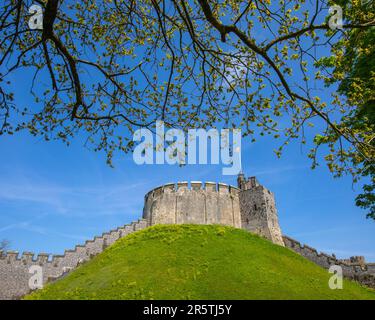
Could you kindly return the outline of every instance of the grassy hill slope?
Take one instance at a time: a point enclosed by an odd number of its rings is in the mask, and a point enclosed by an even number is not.
[[[290,250],[276,245],[246,231],[223,226],[195,225],[171,225],[167,226],[155,226],[132,234],[120,240],[89,262],[81,266],[64,278],[26,297],[26,299],[375,299],[375,291],[363,287],[351,281],[345,281],[343,290],[331,290],[328,286],[328,280],[331,274]]]

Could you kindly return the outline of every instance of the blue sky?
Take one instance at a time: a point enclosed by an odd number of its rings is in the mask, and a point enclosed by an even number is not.
[[[83,147],[84,141],[77,138],[69,148],[59,142],[45,142],[32,137],[25,133],[13,136],[3,136],[0,140],[0,149],[3,155],[0,167],[0,238],[7,238],[12,242],[12,249],[22,251],[45,252],[58,254],[103,232],[140,218],[142,213],[144,194],[154,187],[167,182],[187,180],[218,181],[235,184],[236,176],[222,176],[222,167],[218,165],[191,165],[181,168],[177,166],[163,165],[138,166],[133,163],[132,156],[116,156],[113,169],[106,165],[104,155],[93,152]],[[283,233],[328,253],[334,253],[338,256],[363,255],[370,261],[375,261],[374,245],[375,235],[375,225],[373,221],[365,219],[365,212],[354,206],[355,191],[359,191],[359,185],[353,188],[350,178],[334,179],[323,166],[315,170],[310,170],[305,150],[297,143],[290,146],[281,159],[277,159],[272,151],[275,141],[265,138],[254,145],[243,139],[243,152],[242,156],[243,168],[247,175],[256,175],[260,182],[275,193],[280,222]]]
[[[164,165],[137,166],[130,155],[115,155],[114,168],[107,167],[104,155],[84,148],[85,138],[78,135],[69,147],[55,141],[47,142],[23,132],[16,135],[0,137],[0,147],[2,158],[0,165],[0,238],[10,239],[12,250],[61,254],[64,250],[111,229],[138,219],[142,214],[144,195],[151,189],[164,183],[189,180],[214,181],[236,184],[236,176],[223,176],[221,165],[190,165],[183,167]],[[257,176],[259,181],[275,194],[280,223],[283,233],[326,253],[334,253],[339,257],[347,257],[351,255],[363,255],[370,261],[375,261],[375,222],[365,218],[366,212],[354,206],[355,195],[361,190],[360,185],[353,186],[350,176],[335,180],[324,166],[310,170],[310,162],[307,158],[308,146],[302,147],[297,141],[287,147],[281,159],[277,159],[272,150],[280,143],[266,137],[253,144],[245,137],[242,142],[242,162],[245,175]],[[27,73],[22,72],[14,76],[12,83],[16,92],[17,104],[27,106],[30,100],[29,85],[25,81]],[[319,95],[327,97],[329,92],[319,91]]]

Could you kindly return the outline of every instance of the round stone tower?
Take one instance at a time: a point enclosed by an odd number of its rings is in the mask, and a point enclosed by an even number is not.
[[[185,224],[189,223],[196,224],[221,224],[241,228],[241,218],[239,204],[239,189],[222,183],[206,182],[204,185],[202,182],[192,181],[189,186],[188,182],[182,182],[167,184],[152,190],[145,196],[145,204],[143,214],[143,218],[147,220],[149,225],[160,224]]]
[[[220,224],[245,229],[249,231],[260,235],[279,245],[284,245],[281,231],[279,226],[276,208],[273,194],[258,183],[254,176],[247,180],[242,173],[238,178],[238,188],[233,186],[221,183],[209,182],[203,183],[199,181],[171,183],[156,188],[147,193],[145,197],[145,203],[143,213],[143,218],[147,220],[148,225],[163,224]]]

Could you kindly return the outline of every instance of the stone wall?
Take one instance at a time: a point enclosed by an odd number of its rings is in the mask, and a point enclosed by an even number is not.
[[[118,228],[87,241],[82,245],[78,245],[72,250],[68,250],[62,255],[51,255],[42,253],[36,256],[32,253],[26,252],[19,256],[18,252],[10,251],[0,254],[0,300],[9,299],[18,299],[31,291],[29,288],[29,279],[33,276],[29,272],[31,266],[38,266],[42,267],[43,275],[43,284],[58,279],[77,267],[82,263],[89,260],[119,239],[135,231],[146,228],[149,224],[147,220],[143,219]],[[363,259],[360,263],[356,264],[354,260],[338,260],[335,256],[317,252],[317,250],[307,245],[303,245],[299,242],[287,236],[283,236],[283,242],[285,246],[327,270],[332,265],[337,265],[341,266],[345,277],[359,282],[364,285],[375,288],[375,263],[364,263]]]
[[[159,187],[150,191],[145,197],[145,203],[143,213],[143,218],[147,220],[149,225],[162,224],[181,224],[185,223],[200,224],[219,224],[242,228],[260,235],[279,245],[283,245],[282,233],[279,226],[274,196],[270,191],[257,183],[254,176],[247,181],[239,182],[239,188],[220,183],[210,182],[203,183],[199,181],[187,182],[170,183]]]
[[[343,271],[343,275],[347,278],[360,282],[360,283],[369,287],[375,288],[375,263],[348,263],[343,260],[336,259],[335,255],[330,255],[320,252],[320,253],[315,249],[307,245],[303,245],[298,241],[286,236],[283,236],[285,246],[298,253],[309,260],[322,267],[328,270],[330,266],[335,265],[341,266]]]
[[[261,185],[253,186],[249,189],[240,190],[240,203],[242,222],[242,228],[254,233],[258,234],[270,240],[274,243],[280,245],[284,246],[281,230],[279,225],[277,212],[275,203],[274,196],[271,192]]]
[[[143,218],[147,221],[149,225],[162,224],[221,224],[241,228],[241,219],[239,205],[239,189],[225,184],[210,182],[203,183],[196,181],[192,181],[189,186],[188,182],[179,182],[176,184],[168,184],[154,189],[147,194],[145,198],[145,204],[143,214]]]
[[[366,264],[364,256],[353,256],[347,259],[346,259],[339,260],[347,264],[357,264],[365,266],[364,265]]]
[[[84,245],[78,245],[72,250],[68,250],[62,255],[58,255],[40,254],[36,256],[32,253],[26,252],[19,256],[18,252],[9,251],[4,253],[0,253],[0,300],[9,299],[17,299],[30,292],[29,285],[29,279],[33,276],[29,272],[31,266],[38,266],[42,267],[43,280],[43,284],[59,278],[75,268],[82,263],[88,261],[94,256],[102,252],[106,247],[111,245],[117,240],[135,231],[140,230],[148,226],[147,222],[143,219],[107,232],[91,240],[86,241]]]
[[[143,213],[143,219],[118,228],[87,241],[82,245],[78,245],[72,250],[68,250],[62,255],[40,254],[36,257],[33,253],[25,252],[20,256],[17,252],[9,251],[4,253],[0,252],[0,299],[17,299],[30,292],[29,281],[32,276],[29,272],[31,266],[41,266],[43,275],[43,284],[58,279],[84,262],[89,260],[119,239],[133,232],[155,224],[181,224],[185,223],[202,224],[221,224],[245,229],[263,236],[277,244],[284,245],[320,266],[327,269],[332,265],[340,265],[346,277],[360,282],[365,285],[375,288],[375,263],[366,264],[362,257],[354,257],[348,260],[338,260],[335,256],[317,252],[317,250],[286,236],[282,236],[278,221],[278,217],[273,193],[259,184],[254,176],[246,180],[242,173],[238,178],[239,188],[220,183],[194,181],[190,183],[186,182],[167,184],[152,190],[146,195]]]

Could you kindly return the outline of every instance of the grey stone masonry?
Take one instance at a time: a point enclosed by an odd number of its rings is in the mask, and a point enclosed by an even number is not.
[[[236,188],[225,184],[210,182],[203,183],[196,181],[192,181],[189,186],[188,182],[182,182],[167,184],[152,190],[146,195],[143,213],[143,217],[150,225],[161,224],[221,224],[241,228],[241,220],[239,208],[239,200],[238,196],[239,190]]]
[[[63,255],[58,255],[40,254],[35,258],[33,253],[25,252],[21,255],[14,251],[0,252],[0,300],[9,299],[17,299],[30,292],[29,281],[33,274],[29,272],[31,267],[38,266],[42,267],[43,284],[61,277],[98,254],[119,239],[131,233],[148,227],[147,221],[142,219],[98,236],[91,240],[87,240],[84,245],[78,245],[72,250],[66,250]]]
[[[343,274],[346,278],[354,280],[360,283],[369,287],[375,288],[375,263],[365,263],[364,257],[352,257],[352,259],[341,260],[337,259],[334,255],[329,255],[322,252],[318,253],[317,250],[307,245],[303,245],[298,241],[286,236],[283,236],[285,246],[325,269],[329,269],[330,266],[335,265],[342,267]]]
[[[258,234],[270,240],[274,243],[280,245],[284,245],[281,231],[278,220],[278,216],[274,197],[273,193],[258,183],[255,177],[251,177],[246,181],[243,175],[239,175],[238,180],[238,185],[241,190],[239,194],[242,228],[254,233]]]
[[[244,229],[262,236],[279,245],[289,248],[322,267],[327,269],[332,265],[342,265],[344,275],[365,285],[375,288],[375,263],[366,263],[363,257],[353,257],[347,260],[337,260],[335,256],[319,253],[315,249],[282,235],[279,224],[275,201],[273,193],[260,184],[254,176],[247,179],[241,174],[237,178],[238,187],[231,186],[223,183],[209,182],[203,183],[199,181],[171,183],[155,188],[146,194],[143,212],[143,219],[137,221],[110,231],[86,241],[84,245],[78,245],[72,250],[68,250],[62,255],[51,255],[42,253],[37,256],[29,252],[25,252],[21,255],[14,251],[0,252],[0,300],[7,299],[18,299],[31,291],[29,282],[33,276],[31,268],[41,268],[43,279],[43,284],[60,278],[101,252],[119,239],[131,233],[156,224],[220,224]]]
[[[199,224],[221,224],[245,229],[249,231],[260,235],[279,245],[284,245],[280,228],[273,194],[269,190],[258,184],[254,176],[247,181],[243,176],[239,176],[238,187],[239,188],[221,183],[193,181],[190,184],[186,182],[171,183],[155,188],[145,195],[145,203],[143,213],[143,218],[147,220],[149,225],[162,224],[182,224],[186,223]]]

